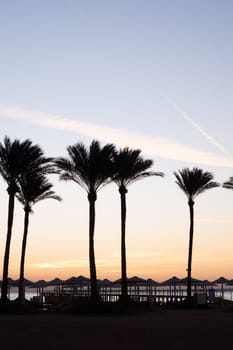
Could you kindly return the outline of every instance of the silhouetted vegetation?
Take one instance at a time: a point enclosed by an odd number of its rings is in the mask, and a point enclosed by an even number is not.
[[[15,196],[19,192],[20,186],[20,178],[27,173],[32,173],[39,168],[41,172],[46,173],[52,170],[51,165],[51,158],[45,158],[42,150],[39,145],[33,145],[31,141],[28,139],[22,142],[16,139],[12,142],[9,137],[5,137],[4,142],[0,144],[0,173],[7,184],[7,191],[9,196],[8,211],[8,215],[7,234],[4,258],[3,269],[2,294],[1,295],[2,301],[7,301],[8,281],[8,272],[10,249],[12,230],[14,211]]]
[[[150,176],[163,176],[163,173],[148,170],[153,167],[153,160],[142,158],[141,151],[127,148],[117,150],[113,144],[106,144],[102,148],[98,140],[93,140],[87,149],[83,143],[78,143],[67,147],[68,158],[47,158],[39,145],[35,145],[28,139],[22,142],[17,139],[12,141],[6,136],[0,146],[0,174],[7,184],[7,191],[9,196],[8,205],[8,211],[7,232],[4,259],[2,289],[0,308],[0,313],[13,313],[36,312],[43,310],[42,304],[29,303],[25,300],[24,269],[26,246],[28,232],[29,216],[32,211],[32,206],[42,200],[51,198],[61,200],[52,189],[52,185],[47,178],[48,173],[57,173],[62,180],[75,182],[86,191],[89,204],[89,260],[91,291],[91,298],[81,298],[68,304],[64,303],[52,311],[91,314],[111,314],[130,313],[136,311],[150,310],[151,305],[144,303],[139,304],[130,300],[128,295],[127,276],[126,247],[125,241],[126,237],[126,195],[128,191],[128,186],[137,181]],[[120,194],[121,204],[121,297],[118,302],[108,303],[100,300],[98,291],[94,244],[95,220],[95,203],[97,199],[97,191],[111,182],[116,182]],[[194,223],[194,210],[195,198],[202,192],[220,185],[213,180],[213,175],[198,168],[185,168],[174,173],[176,179],[176,183],[188,198],[190,221],[187,276],[187,300],[179,305],[184,308],[190,307],[192,281],[191,277]],[[24,227],[21,256],[19,286],[19,297],[17,301],[12,302],[7,299],[8,287],[8,271],[12,230],[14,214],[15,196],[23,204],[24,212]],[[228,189],[233,189],[233,176],[221,186]]]
[[[229,180],[223,183],[223,187],[229,189],[233,190],[233,177],[230,177]]]
[[[209,189],[214,188],[219,186],[219,184],[213,181],[213,175],[208,172],[204,172],[202,169],[196,168],[191,169],[185,168],[174,173],[176,179],[176,183],[180,188],[184,192],[188,199],[189,210],[190,214],[190,219],[189,242],[188,260],[187,275],[187,299],[190,300],[191,298],[191,281],[192,259],[193,242],[194,224],[194,203],[195,205],[194,199],[201,193]]]
[[[19,180],[19,190],[16,196],[23,205],[24,209],[24,229],[22,242],[21,255],[20,267],[19,290],[19,301],[24,304],[25,300],[25,296],[24,273],[25,257],[27,240],[29,221],[29,214],[32,213],[32,206],[41,201],[47,199],[55,199],[60,201],[62,199],[51,190],[53,185],[49,182],[39,167],[32,172],[28,172],[22,175]]]
[[[150,176],[163,176],[163,174],[158,172],[148,171],[148,169],[152,167],[153,161],[149,159],[144,160],[141,154],[141,150],[134,150],[127,148],[120,149],[117,153],[114,154],[114,174],[112,179],[117,185],[119,190],[121,201],[121,298],[128,301],[127,290],[127,278],[126,255],[126,244],[125,240],[126,228],[126,195],[128,191],[128,186],[134,182]]]
[[[109,183],[113,174],[113,156],[115,152],[115,146],[111,144],[106,144],[102,149],[98,141],[93,140],[88,150],[82,143],[78,143],[72,146],[67,147],[69,158],[59,158],[55,161],[60,175],[60,180],[73,181],[82,187],[88,193],[89,209],[89,261],[90,269],[91,293],[93,300],[97,301],[99,298],[97,284],[96,269],[94,247],[95,212],[95,203],[97,199],[97,192],[105,185]]]

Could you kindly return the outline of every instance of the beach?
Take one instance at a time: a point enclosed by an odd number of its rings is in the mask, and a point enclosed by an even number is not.
[[[203,310],[177,310],[163,309],[151,312],[147,312],[142,314],[106,316],[90,316],[63,314],[55,314],[7,315],[0,315],[0,334],[1,344],[6,346],[6,350],[17,349],[31,349],[35,350],[40,349],[51,350],[70,349],[121,350],[135,350],[154,349],[159,347],[163,349],[186,349],[190,350],[195,349],[220,349],[232,343],[233,325],[233,310],[222,309],[220,305],[219,308]]]

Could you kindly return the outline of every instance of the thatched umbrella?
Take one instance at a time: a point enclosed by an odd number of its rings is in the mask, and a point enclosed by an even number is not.
[[[63,282],[64,285],[73,285],[88,284],[90,281],[90,279],[86,277],[82,276],[74,277],[74,276],[64,281]]]
[[[172,294],[172,286],[174,289],[174,293],[176,296],[176,287],[177,285],[181,285],[182,283],[181,284],[181,279],[175,276],[172,277],[166,280],[161,283],[161,286],[169,286],[170,290],[170,294]]]
[[[143,285],[145,285],[147,281],[144,279],[137,276],[134,276],[130,278],[127,278],[127,282],[130,286],[130,284],[133,285],[137,284],[138,286],[138,284]],[[122,278],[118,279],[112,282],[115,285],[121,284],[121,279]]]
[[[108,279],[104,279],[102,280],[98,279],[97,281],[97,285],[100,290],[100,294],[103,295],[103,293],[106,299],[108,293],[106,292],[109,292],[110,297],[111,295],[111,287],[113,286],[113,282]]]
[[[25,286],[28,287],[34,284],[34,282],[25,278],[24,277],[24,281],[23,281]],[[18,287],[19,283],[19,279],[18,279],[16,281],[15,279],[15,283],[17,284]]]
[[[147,286],[147,280],[146,280],[142,278],[137,276],[133,276],[133,277],[127,279],[127,282],[130,287],[134,287],[135,294],[139,295],[139,287],[146,286]]]
[[[148,289],[148,292],[149,296],[153,294],[153,288],[154,286],[154,291],[156,295],[156,287],[161,285],[161,283],[154,280],[150,278],[146,280]]]
[[[127,283],[129,287],[130,287],[134,286],[135,288],[135,293],[137,289],[139,293],[139,286],[146,286],[147,284],[147,280],[144,279],[137,276],[134,276],[130,278],[127,278]],[[122,278],[118,279],[112,282],[115,286],[121,285],[121,279]]]
[[[202,280],[200,285],[201,285],[206,292],[207,292],[208,287],[213,287],[214,285],[214,283],[208,280]]]
[[[82,291],[82,287],[85,286],[89,286],[90,284],[90,279],[86,277],[82,276],[74,277],[74,276],[64,281],[62,284],[66,286],[72,286],[74,294],[75,292],[76,294],[78,286],[80,288],[80,292]]]
[[[77,277],[71,276],[73,277],[71,277],[66,280],[64,280],[62,284],[65,285],[76,285],[78,282]]]
[[[44,288],[45,287],[46,287],[48,282],[44,280],[39,280],[35,282],[30,285],[29,288],[33,288],[37,289],[37,296],[41,294],[42,292],[43,294]]]
[[[195,291],[196,293],[197,286],[201,286],[202,284],[202,280],[200,280],[195,278],[191,278],[191,286],[194,286],[195,287]],[[188,286],[187,285],[187,277],[183,278],[182,278],[179,283],[180,283],[180,285]]]
[[[174,276],[170,278],[161,283],[161,286],[175,286],[179,284],[180,284],[181,280],[182,279],[180,279],[175,276]]]
[[[224,284],[229,284],[230,280],[225,278],[226,277],[222,277],[222,276],[220,277],[212,282],[212,283],[216,284],[220,284],[221,286],[221,291],[222,303],[224,299]]]
[[[191,281],[192,285],[195,286],[201,285],[202,282],[203,281],[195,278],[192,278]],[[187,283],[187,277],[186,277],[182,279],[181,279],[179,283],[182,285],[186,285]]]
[[[226,277],[219,277],[219,278],[213,281],[212,283],[215,284],[227,284],[231,281],[230,280],[225,278]]]
[[[50,287],[54,287],[54,292],[60,292],[61,286],[62,285],[64,281],[59,278],[56,278],[52,280],[47,283],[47,286]]]
[[[81,275],[77,277],[77,280],[79,284],[91,285],[90,284],[90,279],[84,276]]]
[[[98,279],[97,281],[97,285],[101,288],[104,287],[106,287],[104,288],[109,287],[113,285],[113,282],[107,279],[103,279],[103,280]]]
[[[64,281],[58,278],[56,278],[48,282],[47,283],[48,286],[57,286],[61,285]]]
[[[153,286],[157,286],[161,285],[161,283],[150,278],[146,280],[147,284]]]
[[[118,279],[112,282],[113,284],[113,285],[117,286],[121,284],[121,278]]]
[[[48,282],[44,280],[39,280],[37,281],[33,283],[32,282],[31,288],[45,288],[43,287],[47,286]]]

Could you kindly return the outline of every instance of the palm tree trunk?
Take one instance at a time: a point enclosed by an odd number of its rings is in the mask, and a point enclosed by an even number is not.
[[[188,203],[189,204],[190,214],[190,222],[189,241],[189,246],[188,259],[187,278],[187,299],[190,300],[191,300],[191,289],[192,285],[191,281],[192,259],[193,241],[194,222],[194,202],[191,198]]]
[[[95,205],[96,195],[94,194],[88,196],[89,202],[89,257],[90,271],[91,291],[91,296],[93,301],[98,301],[99,299],[99,295],[97,285],[96,267],[95,263],[94,242],[94,237],[95,217]]]
[[[10,247],[12,231],[13,221],[14,209],[14,205],[15,193],[11,193],[9,190],[8,214],[8,218],[7,233],[5,251],[3,267],[3,278],[2,283],[1,298],[3,302],[7,302],[8,286],[8,273],[9,263]]]
[[[25,294],[24,275],[25,256],[26,250],[27,236],[28,232],[29,220],[29,209],[27,208],[25,208],[24,225],[24,231],[22,243],[21,254],[20,270],[19,287],[19,291],[18,289],[19,295],[19,301],[20,303],[24,303],[25,299]]]
[[[127,192],[125,188],[123,192],[122,188],[120,191],[121,199],[121,296],[123,300],[127,300],[127,276],[126,257],[126,247],[125,236],[126,230],[125,232],[126,222],[126,194]]]

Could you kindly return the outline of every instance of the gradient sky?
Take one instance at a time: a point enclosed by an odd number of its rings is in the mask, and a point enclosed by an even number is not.
[[[99,139],[101,143],[112,142],[119,147],[127,146],[141,149],[144,156],[154,160],[153,170],[165,172],[165,178],[153,177],[134,184],[130,187],[127,197],[127,256],[129,276],[137,275],[162,281],[174,275],[186,277],[189,219],[187,199],[174,182],[173,172],[184,167],[199,167],[214,174],[215,180],[221,183],[233,175],[233,143],[232,139],[233,121],[233,45],[233,3],[229,0],[75,0],[10,0],[0,2],[0,142],[7,134],[10,138],[29,139],[41,145],[47,156],[66,156],[66,147],[82,140],[88,147],[92,139]],[[88,246],[88,203],[86,194],[83,189],[72,183],[60,182],[56,176],[51,176],[55,191],[63,198],[62,203],[49,200],[36,205],[30,223],[26,264],[26,277],[33,279],[66,278],[83,274],[89,277]],[[196,200],[193,260],[193,277],[212,280],[222,275],[233,279],[233,191],[217,188],[200,195]],[[112,184],[99,192],[96,207],[95,251],[98,278],[120,278],[120,200],[116,185]],[[16,202],[10,261],[10,277],[18,278],[21,243],[23,228],[23,208]],[[2,265],[5,242],[8,200],[5,183],[0,178],[0,256]]]

